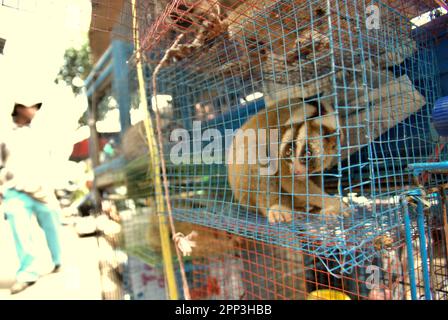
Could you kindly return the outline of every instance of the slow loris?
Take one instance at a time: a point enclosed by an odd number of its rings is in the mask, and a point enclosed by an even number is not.
[[[255,143],[249,138],[242,139],[236,134],[229,149],[228,166],[228,179],[235,197],[240,204],[256,208],[262,215],[267,216],[270,223],[291,221],[293,209],[314,208],[321,208],[320,212],[324,214],[340,214],[345,208],[340,198],[331,197],[323,191],[321,187],[314,182],[310,175],[321,173],[332,165],[337,156],[337,139],[342,137],[342,132],[338,135],[336,131],[336,117],[330,105],[323,102],[304,102],[303,98],[296,98],[291,100],[287,108],[268,107],[249,119],[241,128],[240,133],[257,132],[255,136]],[[266,154],[266,144],[269,145],[271,159],[278,160],[275,170],[268,173],[261,160],[262,155]],[[278,140],[267,143],[258,129],[266,129],[265,137],[270,137],[273,129],[278,129]],[[249,161],[255,155],[256,161]],[[274,152],[278,154],[276,158]]]

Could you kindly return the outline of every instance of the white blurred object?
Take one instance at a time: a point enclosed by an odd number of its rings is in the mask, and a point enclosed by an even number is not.
[[[179,232],[177,233],[173,236],[173,240],[181,252],[182,252],[183,256],[190,256],[192,252],[194,247],[196,247],[196,242],[192,239],[198,236],[197,232],[193,231],[191,233],[186,236],[183,234]]]
[[[81,272],[79,268],[80,267],[69,266],[63,271],[64,275],[65,288],[69,290],[79,290],[81,285]]]
[[[363,206],[371,206],[373,201],[363,196],[357,196],[357,193],[349,193],[348,192],[347,197],[343,197],[343,199],[344,203],[349,204],[355,204]]]
[[[91,2],[87,0],[38,0],[35,6],[27,6],[26,10],[21,8],[15,9],[0,5],[0,37],[7,40],[4,50],[4,54],[0,56],[0,86],[2,93],[0,97],[0,126],[10,119],[10,108],[12,108],[12,100],[17,96],[17,92],[23,92],[25,88],[38,91],[45,90],[54,86],[54,81],[64,61],[64,51],[70,47],[79,47],[86,41],[91,17]],[[66,112],[71,112],[66,105],[70,100],[59,100],[59,108]],[[44,98],[50,98],[55,94],[51,93]],[[17,3],[21,6],[26,2],[21,1]]]
[[[76,233],[81,236],[93,234],[96,232],[97,228],[97,222],[95,217],[91,216],[87,216],[85,217],[78,217],[78,219],[76,219],[75,226]]]
[[[96,127],[98,132],[109,133],[119,132],[121,131],[120,118],[119,109],[117,108],[113,108],[115,109],[110,109],[106,114],[103,120],[97,121],[96,123]]]

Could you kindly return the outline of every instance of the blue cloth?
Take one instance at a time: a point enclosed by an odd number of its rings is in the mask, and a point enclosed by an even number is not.
[[[19,270],[17,272],[17,281],[26,282],[32,282],[37,280],[40,276],[36,265],[36,256],[34,250],[32,222],[33,213],[35,215],[40,226],[44,231],[53,262],[56,266],[61,264],[61,251],[59,235],[60,224],[59,219],[58,212],[45,203],[36,200],[27,194],[23,192],[12,189],[7,189],[4,194],[4,208],[7,219],[12,229],[13,236],[15,241],[16,249],[20,264]]]

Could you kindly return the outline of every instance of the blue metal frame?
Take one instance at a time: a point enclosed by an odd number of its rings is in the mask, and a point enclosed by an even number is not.
[[[431,286],[429,274],[428,263],[428,251],[426,245],[426,236],[424,219],[423,204],[421,200],[417,200],[417,223],[419,232],[420,246],[422,262],[423,276],[424,280],[425,300],[432,300],[431,290]]]
[[[407,165],[409,169],[413,172],[414,176],[418,176],[420,174],[425,171],[431,171],[448,170],[448,161],[445,161],[441,162],[421,163],[415,163]]]
[[[427,261],[428,261],[428,252],[425,228],[423,202],[419,199],[422,195],[420,190],[414,190],[409,194],[416,197],[417,205],[417,224],[419,235],[420,247],[420,251],[422,262],[425,296],[426,301],[432,299],[430,278]],[[424,172],[435,172],[443,170],[448,170],[448,161],[441,161],[443,162],[429,163],[414,163],[407,165],[412,174],[416,177]],[[407,212],[405,214],[406,236],[410,230],[410,224],[406,223],[409,218]],[[408,237],[407,235],[408,255],[409,253],[409,248],[413,244],[408,242]],[[411,279],[411,288],[412,290],[414,285]],[[429,240],[430,242],[430,235],[428,235]]]
[[[412,300],[417,300],[416,286],[416,282],[414,264],[413,247],[411,231],[411,223],[409,214],[409,210],[405,198],[403,201],[404,215],[405,231],[406,243],[408,266],[408,270],[411,292],[411,296]]]
[[[88,88],[87,92],[87,96],[90,98],[93,96],[94,92],[95,91],[103,85],[103,84],[112,73],[113,69],[112,70],[112,65],[109,64],[99,75],[97,79],[93,81],[92,86]]]
[[[419,236],[420,252],[422,262],[423,282],[424,280],[425,300],[432,300],[431,290],[431,286],[428,265],[428,251],[427,246],[424,216],[424,209],[423,204],[421,200],[422,194],[421,190],[416,189],[409,192],[409,195],[413,196],[417,203],[417,224]],[[406,205],[405,219],[407,246],[407,248],[412,247],[412,240],[409,244],[408,239],[408,231],[410,234],[410,229],[409,214]],[[411,280],[411,291],[415,283],[413,285]],[[413,264],[412,267],[413,270]]]
[[[110,46],[98,61],[85,81],[86,93],[88,98],[90,99],[98,88],[104,86],[105,82],[110,80],[114,95],[119,107],[121,131],[123,133],[130,125],[130,115],[131,99],[129,83],[129,69],[127,61],[132,54],[133,46],[126,42],[119,40],[112,40]]]
[[[111,55],[111,47],[109,47],[104,53],[93,68],[89,75],[85,81],[85,84],[86,88],[90,88],[91,85],[95,74],[98,74],[105,66],[107,62],[109,62]]]
[[[125,42],[117,40],[113,40],[111,45],[112,49],[112,55],[113,77],[112,81],[113,91],[119,107],[121,131],[123,133],[130,125],[130,115],[129,113],[131,105],[129,82],[129,68],[127,62],[132,53],[132,46]]]

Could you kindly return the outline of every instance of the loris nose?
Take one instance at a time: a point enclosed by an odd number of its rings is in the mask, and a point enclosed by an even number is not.
[[[297,175],[303,175],[305,174],[307,170],[306,171],[306,166],[305,166],[298,164],[298,165],[296,164],[294,168],[294,173]]]

